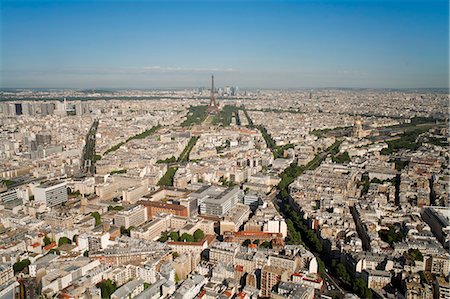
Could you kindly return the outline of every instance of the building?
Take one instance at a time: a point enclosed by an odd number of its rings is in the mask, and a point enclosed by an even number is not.
[[[268,242],[272,242],[272,246],[284,246],[284,239],[282,233],[273,233],[258,231],[240,231],[236,232],[228,231],[224,233],[224,242],[234,242],[241,243],[248,239],[248,240],[252,241],[258,240],[261,242],[267,241]]]
[[[277,285],[283,280],[283,281],[287,281],[288,279],[288,275],[286,271],[284,269],[272,266],[267,265],[262,268],[261,281],[261,297],[266,298],[271,297],[271,292],[276,289]]]
[[[294,256],[274,255],[270,255],[268,261],[268,265],[271,266],[276,266],[276,267],[284,269],[290,272],[290,273],[294,273],[299,267],[301,262],[299,256]]]
[[[6,203],[9,202],[19,199],[18,198],[17,190],[9,190],[2,193],[0,193],[0,202]]]
[[[178,299],[192,299],[196,297],[196,296],[200,291],[203,286],[207,282],[207,278],[201,275],[192,275],[192,277],[184,281],[178,289],[173,295],[171,298]]]
[[[359,116],[357,116],[354,121],[354,124],[352,130],[352,137],[357,138],[359,139],[364,137],[365,135],[365,133],[362,126],[362,118]]]
[[[421,215],[423,219],[430,227],[433,233],[443,246],[448,249],[450,244],[450,207],[424,207],[421,211]]]
[[[146,222],[147,220],[147,215],[146,208],[142,205],[132,205],[126,209],[121,211],[114,216],[114,222],[116,226],[120,227],[124,226],[126,230],[127,229],[132,226],[136,227]]]
[[[111,295],[111,299],[130,299],[135,297],[144,291],[144,282],[140,279],[136,279],[127,283],[118,289]]]
[[[436,278],[435,287],[435,294],[434,298],[437,299],[445,299],[450,298],[450,285],[449,281],[444,279],[444,278],[439,276],[439,277]]]
[[[239,229],[248,218],[250,214],[250,210],[249,206],[242,204],[238,203],[236,206],[227,213],[223,220],[220,221],[220,234],[223,235],[225,231],[231,231],[235,232],[239,230]]]
[[[74,224],[74,216],[66,212],[54,212],[52,213],[47,213],[44,219],[45,222],[49,225],[55,228],[73,228]]]
[[[155,215],[157,215],[161,213],[170,214],[178,216],[187,217],[188,215],[188,210],[186,206],[174,204],[165,203],[156,201],[140,201],[139,203],[146,207],[147,211],[147,217],[148,219],[152,219]]]
[[[209,261],[213,263],[220,263],[225,265],[230,264],[234,264],[235,262],[235,257],[239,250],[240,246],[241,245],[236,243],[216,242],[211,246],[209,254]]]
[[[419,279],[411,278],[413,279],[409,278],[405,280],[405,298],[408,299],[425,299],[432,298],[433,294],[432,293],[431,286],[421,283]]]
[[[91,234],[87,236],[88,244],[88,248],[91,253],[99,251],[99,250],[107,248],[109,244],[110,235],[108,231],[104,233],[101,231],[95,231]]]
[[[14,276],[13,268],[11,265],[2,263],[1,265],[0,263],[0,286],[10,281]]]
[[[207,196],[201,200],[200,206],[200,210],[201,214],[213,215],[221,217],[225,215],[233,207],[239,202],[242,202],[244,194],[242,190],[238,186],[233,188],[228,188],[216,196]]]
[[[170,227],[170,220],[168,217],[162,216],[154,219],[142,226],[131,231],[131,237],[134,238],[142,239],[147,240],[153,240],[158,239],[161,235],[162,232],[167,231]]]
[[[305,299],[313,299],[314,297],[314,288],[303,285],[290,282],[280,282],[278,288],[277,292],[272,292],[271,294],[271,298],[278,299],[288,298]]]
[[[40,202],[44,204],[48,207],[53,207],[61,204],[67,202],[68,198],[67,189],[67,184],[64,182],[53,181],[55,182],[49,182],[42,184],[39,186],[35,187],[34,191],[35,201]]]
[[[262,201],[259,195],[255,193],[249,193],[244,196],[244,204],[253,207],[257,207]]]
[[[315,289],[321,290],[323,286],[323,279],[317,273],[313,274],[309,273],[294,273],[292,276],[292,281],[296,283],[298,283],[302,285],[311,287]]]
[[[361,273],[364,275],[362,275],[366,282],[368,287],[374,289],[381,289],[383,288],[391,282],[391,276],[390,272],[386,271],[378,270],[365,270]]]
[[[433,255],[427,262],[427,270],[434,274],[442,274],[447,275],[450,271],[450,259],[449,255],[445,254],[446,255]]]

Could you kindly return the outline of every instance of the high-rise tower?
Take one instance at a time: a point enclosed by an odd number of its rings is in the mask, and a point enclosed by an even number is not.
[[[218,103],[216,102],[214,86],[214,75],[211,76],[212,82],[211,89],[210,102],[208,108],[208,113],[211,114],[217,114],[219,110],[218,107]]]

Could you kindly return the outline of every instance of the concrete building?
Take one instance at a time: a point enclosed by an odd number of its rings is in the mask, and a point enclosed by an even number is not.
[[[229,211],[226,215],[223,220],[220,221],[220,234],[223,235],[225,231],[233,231],[235,232],[239,230],[239,229],[248,218],[250,214],[250,210],[249,206],[242,204],[239,203]]]
[[[59,182],[49,182],[42,184],[39,186],[35,187],[34,191],[35,201],[43,203],[48,207],[53,207],[61,204],[67,202],[68,198],[67,189],[67,184],[64,182]]]
[[[161,235],[162,232],[167,231],[170,227],[170,218],[166,217],[162,216],[164,217],[158,217],[154,219],[142,226],[131,231],[131,237],[134,238],[142,239],[147,240],[153,240],[158,239]]]
[[[271,297],[271,293],[281,281],[287,281],[288,279],[288,273],[284,269],[272,266],[267,265],[263,267],[261,277],[261,297],[266,298]]]
[[[201,214],[212,215],[219,216],[219,217],[223,216],[236,204],[243,201],[244,194],[242,190],[237,187],[229,188],[225,190],[216,196],[207,196],[201,200],[200,206],[200,210]]]
[[[121,211],[114,216],[114,222],[116,226],[120,227],[124,226],[127,230],[130,226],[136,227],[146,222],[148,218],[147,219],[147,214],[146,209],[144,206],[140,205],[133,205],[129,207],[128,208]]]
[[[421,211],[421,215],[423,219],[430,227],[433,233],[443,246],[448,249],[450,244],[450,207],[424,207]]]

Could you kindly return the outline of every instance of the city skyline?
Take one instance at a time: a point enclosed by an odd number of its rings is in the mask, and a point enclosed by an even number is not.
[[[314,3],[308,1],[222,2],[174,2],[164,3],[156,1],[116,2],[107,4],[103,1],[69,1],[62,3],[51,1],[2,1],[0,83],[0,88],[178,88],[208,86],[207,79],[214,72],[222,87],[228,85],[243,88],[315,88],[338,87],[369,88],[448,88],[448,4],[444,1],[373,1],[325,1]]]

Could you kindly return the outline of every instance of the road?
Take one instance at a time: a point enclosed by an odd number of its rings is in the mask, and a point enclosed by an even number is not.
[[[99,121],[95,120],[92,125],[87,135],[86,136],[86,143],[84,148],[83,151],[81,162],[81,171],[86,173],[89,172],[93,174],[95,173],[95,141],[96,141],[95,137],[98,126]]]
[[[330,292],[333,293],[339,292],[341,296],[339,297],[343,297],[345,295],[345,291],[340,287],[338,279],[334,278],[329,274],[330,272],[330,268],[325,264],[326,269],[325,276],[326,277],[322,277],[324,281],[324,284],[325,288],[324,293]],[[274,202],[276,201],[280,201],[282,200],[276,196],[280,193],[279,192],[278,190],[274,190],[268,195],[268,199],[275,203],[273,204],[276,206],[278,205]],[[316,257],[317,259],[321,258],[319,254],[314,252],[309,248],[305,244],[304,246],[313,253]],[[288,219],[285,215],[281,215],[286,219]]]

